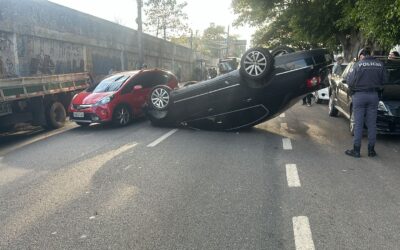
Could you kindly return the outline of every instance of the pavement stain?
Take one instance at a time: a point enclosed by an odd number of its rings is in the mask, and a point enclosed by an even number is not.
[[[3,242],[9,242],[14,240],[30,228],[38,220],[52,214],[69,202],[77,198],[87,190],[95,173],[110,160],[119,155],[131,149],[137,145],[137,143],[120,146],[118,149],[112,150],[77,163],[65,169],[60,170],[53,174],[38,187],[27,194],[27,197],[42,197],[31,204],[25,204],[24,209],[17,211],[5,221],[0,229],[0,238],[5,239]],[[131,189],[127,188],[128,195],[134,193]]]

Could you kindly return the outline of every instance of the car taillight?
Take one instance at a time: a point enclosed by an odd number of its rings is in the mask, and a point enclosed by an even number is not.
[[[321,78],[319,77],[314,77],[310,79],[307,79],[307,88],[313,89],[314,88],[320,84],[321,82]]]

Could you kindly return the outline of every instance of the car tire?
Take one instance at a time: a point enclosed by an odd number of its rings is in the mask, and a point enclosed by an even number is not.
[[[66,119],[66,111],[62,103],[58,102],[53,102],[48,108],[46,113],[47,127],[48,128],[53,129],[57,129],[63,127],[65,123]]]
[[[334,101],[334,99],[335,97],[333,93],[330,95],[328,107],[329,112],[329,116],[334,117],[336,117],[338,115],[338,111],[335,106]]]
[[[112,121],[114,125],[119,126],[125,126],[129,124],[130,123],[132,119],[132,115],[131,111],[127,105],[120,105],[116,107],[113,112],[113,117]]]
[[[167,109],[169,105],[170,101],[170,94],[171,90],[169,87],[165,86],[158,86],[154,87],[149,96],[149,103],[150,107],[154,110],[162,111]]]
[[[271,51],[271,55],[274,57],[283,55],[295,52],[295,50],[294,49],[287,46],[282,45],[277,47]]]
[[[246,51],[242,57],[241,60],[240,70],[240,74],[244,77],[250,80],[259,80],[264,78],[269,75],[273,68],[273,61],[274,63],[273,57],[269,51],[264,48],[259,47],[255,48],[252,48]]]
[[[349,130],[351,135],[354,136],[354,131],[355,125],[354,116],[353,112],[350,112],[349,126]]]
[[[82,127],[87,127],[91,124],[90,123],[80,122],[76,122],[76,124]]]

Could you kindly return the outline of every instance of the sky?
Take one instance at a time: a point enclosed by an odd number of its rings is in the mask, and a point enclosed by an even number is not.
[[[255,29],[248,26],[236,28],[232,26],[232,22],[236,18],[231,7],[231,0],[185,0],[188,4],[184,10],[188,15],[189,18],[188,23],[190,28],[194,31],[198,30],[200,32],[209,27],[210,23],[225,26],[227,31],[228,24],[230,27],[230,34],[235,34],[239,35],[239,39],[243,39],[248,40],[248,47],[250,42],[251,36]],[[137,30],[137,25],[135,21],[137,14],[136,0],[53,0],[49,0],[49,1],[101,18],[114,22],[117,21],[121,24]]]

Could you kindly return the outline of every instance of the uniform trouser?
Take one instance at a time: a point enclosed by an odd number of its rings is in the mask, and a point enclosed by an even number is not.
[[[354,136],[353,141],[355,146],[361,147],[361,143],[364,124],[365,121],[368,131],[368,141],[369,145],[374,146],[376,141],[376,127],[377,111],[379,100],[378,93],[374,91],[372,92],[357,92],[352,96],[353,102],[353,108],[355,123],[354,132]]]

